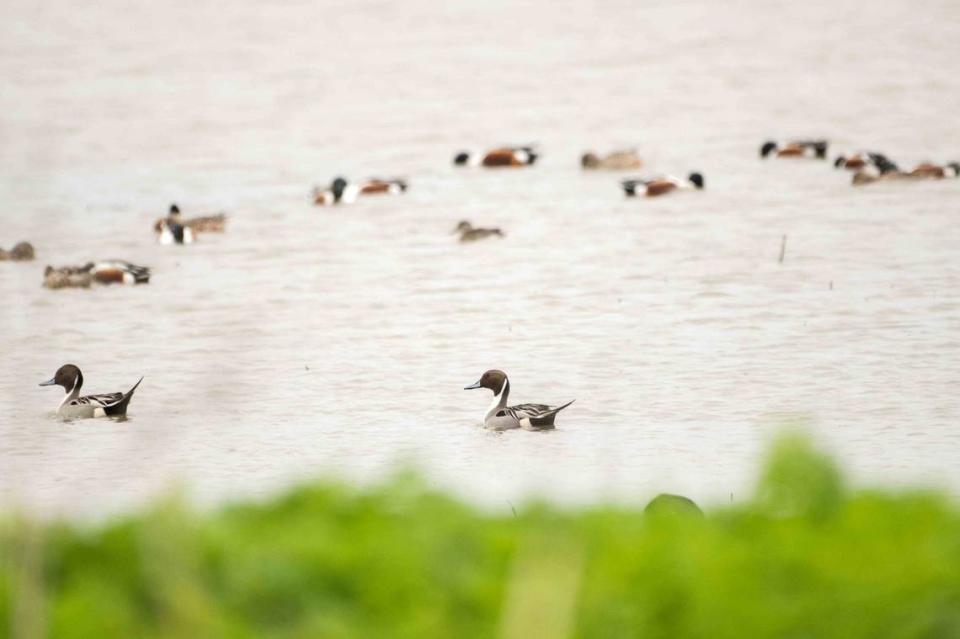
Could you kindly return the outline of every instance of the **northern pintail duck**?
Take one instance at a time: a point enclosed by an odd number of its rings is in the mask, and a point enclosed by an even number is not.
[[[643,162],[635,150],[620,150],[609,153],[602,157],[592,152],[588,152],[582,155],[581,160],[581,166],[585,169],[596,169],[625,170],[641,168],[643,166]]]
[[[662,195],[678,189],[703,189],[705,184],[702,174],[694,172],[685,180],[671,176],[666,176],[644,179],[643,178],[623,180],[621,184],[627,197],[636,197],[640,196],[653,197]]]
[[[154,229],[158,236],[159,242],[164,245],[175,244],[189,244],[194,242],[198,233],[203,232],[225,232],[226,215],[222,213],[195,217],[196,218],[184,219],[179,208],[176,204],[171,204],[167,218],[161,218],[155,222]]]
[[[360,195],[388,194],[392,195],[401,194],[407,190],[408,184],[405,180],[397,178],[386,179],[372,178],[360,183],[349,183],[344,177],[337,177],[332,182],[329,188],[325,190],[315,187],[313,193],[313,200],[315,205],[330,205],[343,203],[347,204],[355,202]]]
[[[465,387],[467,389],[488,388],[494,393],[493,401],[484,417],[484,427],[490,429],[499,431],[519,428],[532,431],[553,429],[556,416],[563,409],[572,404],[574,400],[560,406],[553,407],[541,404],[521,404],[508,407],[507,403],[510,390],[510,383],[505,373],[499,370],[487,370],[476,383]]]
[[[26,261],[33,260],[35,256],[35,252],[33,246],[28,242],[19,242],[9,251],[0,248],[0,261]]]
[[[760,153],[761,158],[765,158],[772,154],[776,157],[788,157],[825,159],[827,154],[828,144],[827,140],[795,140],[784,142],[767,141],[761,146]]]
[[[454,165],[461,166],[506,167],[516,167],[533,165],[540,155],[532,145],[512,147],[508,146],[492,149],[482,153],[463,151],[456,154],[453,161]]]
[[[78,419],[108,416],[115,417],[124,416],[134,392],[142,381],[143,377],[126,393],[117,392],[113,393],[89,395],[81,397],[80,392],[84,381],[82,373],[76,365],[66,364],[59,368],[52,379],[38,385],[43,386],[59,385],[65,389],[66,395],[59,407],[57,412],[60,417],[67,419]]]
[[[43,286],[55,289],[72,287],[87,288],[93,283],[106,284],[144,284],[149,282],[151,272],[149,268],[132,264],[126,261],[113,261],[91,262],[79,267],[71,266],[54,268],[48,265],[45,270]]]
[[[491,237],[504,237],[505,235],[500,228],[479,228],[473,227],[469,221],[463,219],[457,226],[454,232],[460,235],[459,242],[470,242]]]

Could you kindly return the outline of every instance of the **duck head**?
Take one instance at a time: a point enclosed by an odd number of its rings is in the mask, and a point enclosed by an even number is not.
[[[534,147],[530,146],[521,147],[514,150],[514,155],[517,161],[522,164],[531,165],[535,163],[539,156]]]
[[[342,177],[338,177],[333,180],[331,187],[331,191],[334,197],[334,202],[339,202],[342,197],[345,190],[347,186],[347,181]]]
[[[688,176],[688,180],[698,189],[704,189],[704,179],[702,175],[698,172],[694,172]]]
[[[824,140],[818,140],[813,143],[813,147],[815,154],[816,158],[821,159],[825,159],[827,155],[828,146],[828,142]]]
[[[586,152],[588,153],[583,154],[581,160],[581,166],[584,168],[596,168],[600,165],[600,161],[599,157],[595,154],[591,152]]]
[[[20,242],[13,247],[9,253],[9,256],[14,260],[30,260],[34,259],[35,255],[34,247],[28,242]]]
[[[834,167],[837,168],[841,168],[845,167],[847,161],[846,157],[842,156],[838,156],[834,162]]]
[[[948,176],[956,178],[956,177],[960,177],[960,162],[951,162],[946,165],[945,170],[945,174]]]
[[[495,395],[499,395],[507,382],[507,375],[502,371],[493,369],[485,372],[478,381],[471,385],[464,387],[465,390],[471,389],[484,388],[490,389]]]
[[[463,233],[472,230],[472,225],[468,220],[463,220],[458,223],[455,229],[454,233]]]
[[[470,153],[465,151],[456,154],[453,161],[454,165],[459,166],[463,166],[468,164],[470,160]]]
[[[765,158],[772,152],[777,148],[777,144],[772,141],[767,141],[761,146],[760,153],[761,158]]]
[[[48,386],[57,385],[61,386],[69,393],[78,388],[82,383],[82,374],[80,370],[77,366],[71,364],[67,364],[60,367],[56,372],[53,378],[38,385],[43,386]]]

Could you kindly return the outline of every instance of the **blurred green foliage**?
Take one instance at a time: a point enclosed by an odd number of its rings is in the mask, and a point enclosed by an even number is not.
[[[486,513],[427,489],[412,476],[401,476],[371,490],[326,483],[307,485],[262,503],[243,503],[207,513],[194,513],[175,500],[157,504],[143,513],[103,524],[41,523],[9,515],[0,524],[0,632],[19,639],[116,637],[169,638],[458,638],[481,637],[557,639],[568,637],[637,638],[960,638],[960,511],[943,496],[930,492],[848,491],[835,465],[800,438],[785,438],[775,444],[751,502],[707,510],[705,518],[694,508],[637,508],[606,506],[571,512],[535,502],[508,512]]]

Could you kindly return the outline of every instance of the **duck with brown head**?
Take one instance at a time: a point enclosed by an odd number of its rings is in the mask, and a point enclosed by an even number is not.
[[[80,397],[80,391],[84,382],[82,373],[78,367],[72,364],[67,364],[60,367],[56,372],[53,378],[38,385],[43,386],[59,385],[65,389],[66,395],[59,407],[57,412],[60,417],[66,419],[77,419],[107,416],[116,417],[125,416],[127,407],[134,392],[141,382],[143,377],[126,393],[117,392],[113,393],[92,395]]]
[[[479,380],[465,389],[487,388],[494,393],[493,400],[484,417],[483,423],[485,428],[498,431],[509,430],[518,428],[531,431],[548,430],[554,429],[554,422],[557,414],[576,400],[554,407],[542,404],[523,404],[507,406],[510,389],[509,379],[503,371],[493,369],[485,372]]]

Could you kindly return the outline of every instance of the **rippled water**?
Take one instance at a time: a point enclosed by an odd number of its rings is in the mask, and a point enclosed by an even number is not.
[[[547,2],[264,3],[260,2],[76,3],[12,1],[0,26],[1,246],[29,238],[39,253],[33,264],[0,263],[0,498],[48,512],[98,513],[122,508],[181,481],[201,500],[274,489],[297,478],[319,474],[369,479],[409,460],[427,470],[432,482],[493,505],[534,493],[572,502],[609,497],[639,501],[663,489],[708,501],[744,495],[766,440],[783,421],[808,422],[859,481],[937,482],[960,490],[960,223],[960,181],[849,187],[849,176],[822,162],[758,161],[757,147],[765,137],[826,136],[839,149],[878,148],[903,163],[957,159],[960,147],[955,118],[960,96],[960,6],[955,2],[820,3],[606,2],[572,8]],[[582,150],[637,145],[653,171],[705,173],[708,190],[650,201],[625,201],[613,173],[581,174],[577,161]],[[476,428],[490,394],[460,389],[493,366],[509,371],[515,402],[578,401],[561,415],[557,432],[492,434]],[[123,390],[144,375],[125,423],[95,420],[65,424],[51,418],[62,394],[36,385],[66,361],[83,367],[89,393]],[[52,291],[40,288],[42,266],[116,257],[154,267],[148,287]],[[406,175],[410,193],[330,210],[309,206],[309,189],[336,176]],[[230,213],[228,232],[188,247],[159,247],[150,225],[175,200],[187,215],[220,208]],[[449,163],[454,151],[505,143],[540,143],[543,161],[525,171],[457,171]],[[507,239],[460,246],[450,232],[460,218],[505,228]],[[783,234],[788,236],[785,264],[776,262]]]

